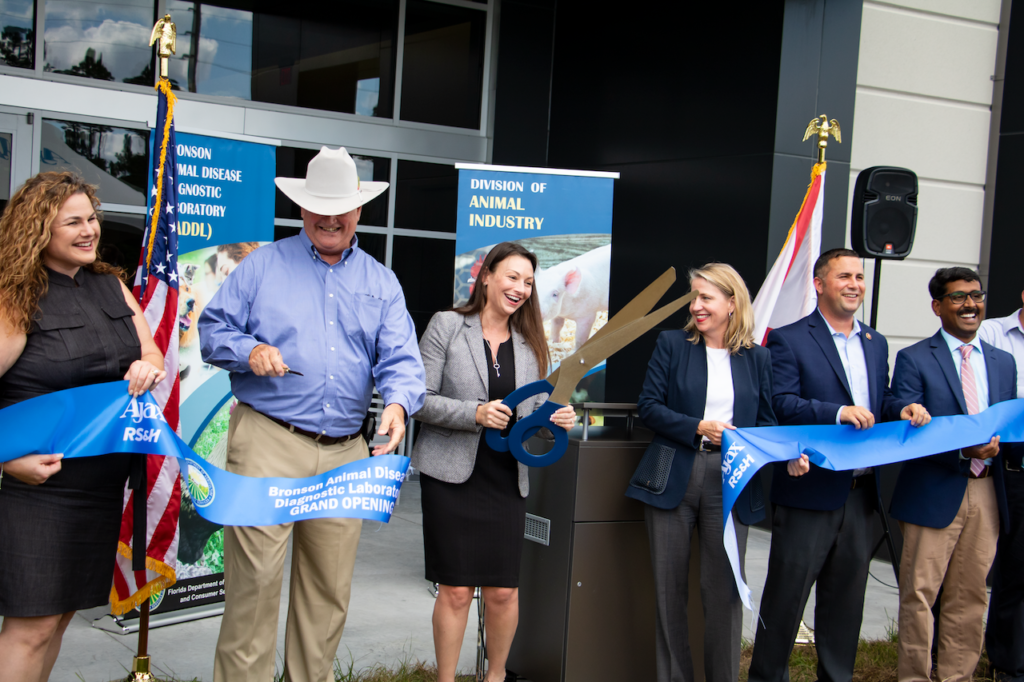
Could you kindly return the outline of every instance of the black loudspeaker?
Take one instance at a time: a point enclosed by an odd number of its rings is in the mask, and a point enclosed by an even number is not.
[[[852,246],[862,257],[901,260],[907,257],[911,250],[916,229],[918,186],[917,176],[914,172],[904,168],[878,166],[863,170],[858,176],[855,185],[852,215]]]

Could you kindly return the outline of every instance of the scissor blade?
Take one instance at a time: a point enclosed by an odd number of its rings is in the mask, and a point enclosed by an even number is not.
[[[649,313],[676,280],[675,268],[671,267],[649,285],[620,310],[616,315],[609,319],[601,329],[586,341],[581,348],[563,360],[563,364],[570,361],[578,353],[607,335]],[[547,379],[552,385],[556,385],[560,369],[556,369]]]
[[[580,379],[593,367],[641,336],[662,321],[685,306],[697,296],[698,292],[695,290],[642,318],[629,323],[597,340],[593,344],[589,341],[584,347],[563,361],[554,389],[548,401],[564,405],[568,404],[572,393]]]

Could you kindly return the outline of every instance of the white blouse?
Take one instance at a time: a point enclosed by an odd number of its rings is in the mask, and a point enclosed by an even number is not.
[[[724,422],[731,425],[733,418],[734,393],[732,377],[730,353],[728,349],[716,349],[706,348],[708,381],[707,386],[707,393],[703,419]]]

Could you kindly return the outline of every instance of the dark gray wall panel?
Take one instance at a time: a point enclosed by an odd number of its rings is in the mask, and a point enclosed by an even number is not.
[[[838,143],[830,137],[826,157],[828,167],[822,240],[822,250],[844,246],[853,130],[862,3],[851,0],[786,0],[780,68],[775,144],[776,157],[772,181],[772,203],[769,221],[769,247],[765,257],[767,269],[773,264],[784,242],[808,185],[810,173],[817,156],[816,139],[802,140],[807,125],[816,115],[823,114],[839,122],[843,143]]]
[[[1024,184],[1024,21],[1022,12],[1015,23],[1011,14],[1007,48],[994,202],[988,284],[989,297],[987,313],[989,317],[1008,315],[1021,306],[1021,293],[1024,288],[1024,271],[1021,267],[1021,256],[1024,252],[1024,230],[1021,225],[1024,218],[1024,196],[1020,189]]]
[[[553,0],[506,0],[501,3],[498,66],[495,103],[493,163],[498,165],[545,166],[547,161],[547,145],[555,13]]]

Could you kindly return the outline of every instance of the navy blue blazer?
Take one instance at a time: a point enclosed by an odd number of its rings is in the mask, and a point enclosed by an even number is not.
[[[834,425],[840,407],[855,404],[839,355],[824,319],[817,309],[808,316],[794,323],[773,330],[768,334],[767,347],[771,352],[773,375],[773,407],[780,425]],[[798,477],[789,476],[786,462],[774,463],[771,497],[773,503],[803,509],[829,511],[844,506],[851,489],[852,471],[833,471],[820,468],[812,464],[808,473]],[[879,332],[862,324],[862,344],[867,368],[871,410],[877,422],[897,420],[904,407],[911,402],[898,400],[891,392],[889,382],[887,341]],[[876,489],[880,490],[880,472],[875,467]]]
[[[703,340],[696,344],[690,343],[688,331],[676,330],[661,333],[649,364],[642,392],[638,400],[639,414],[645,425],[656,433],[654,441],[675,448],[675,453],[666,489],[659,495],[631,486],[626,491],[627,496],[661,509],[675,509],[685,495],[700,439],[697,429],[705,409],[708,379],[706,347]],[[771,365],[768,351],[759,345],[730,355],[734,395],[733,424],[738,427],[772,426],[777,424],[771,405]],[[760,478],[757,474],[742,492],[734,507],[740,522],[749,525],[764,519],[765,513]]]
[[[959,449],[904,462],[898,478],[890,508],[891,515],[901,521],[934,528],[945,528],[953,521],[962,502],[969,478],[970,462],[961,458]],[[968,414],[961,384],[949,347],[941,334],[941,331],[897,353],[893,381],[894,392],[906,401],[922,403],[933,417]],[[1017,374],[1013,356],[982,341],[989,386],[989,405],[1016,398]],[[1000,445],[1000,455],[991,463],[1002,529],[1008,528],[1008,515],[1003,478],[1002,451],[1006,445]]]

